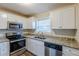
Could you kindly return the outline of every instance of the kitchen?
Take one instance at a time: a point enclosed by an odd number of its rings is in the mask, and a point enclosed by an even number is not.
[[[79,56],[79,19],[78,21],[79,17],[79,4],[77,3],[35,3],[29,4],[13,3],[4,3],[0,4],[0,56]]]

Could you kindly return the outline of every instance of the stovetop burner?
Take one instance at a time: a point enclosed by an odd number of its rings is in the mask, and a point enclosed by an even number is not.
[[[10,41],[22,39],[26,38],[26,37],[19,35],[13,35],[11,36],[6,36],[6,39],[7,37]]]

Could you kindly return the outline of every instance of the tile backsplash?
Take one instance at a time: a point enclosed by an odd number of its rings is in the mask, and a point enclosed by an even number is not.
[[[55,35],[68,36],[75,36],[77,31],[76,29],[52,29],[52,31],[50,32],[45,32],[44,35],[52,35],[50,36]],[[37,33],[37,32],[36,31],[36,33]]]
[[[74,29],[52,29],[52,32],[48,33],[44,33],[44,35],[49,35],[50,36],[55,35],[68,36],[75,36],[77,31]],[[19,32],[17,31],[12,31],[4,29],[0,29],[0,37],[5,35],[5,33],[14,32]],[[22,33],[26,33],[29,34],[34,33],[35,35],[35,32],[36,34],[35,29],[27,29],[22,31],[24,32]]]
[[[70,36],[75,36],[76,35],[76,31],[78,30],[75,29],[54,29],[52,30],[55,35],[59,35]]]

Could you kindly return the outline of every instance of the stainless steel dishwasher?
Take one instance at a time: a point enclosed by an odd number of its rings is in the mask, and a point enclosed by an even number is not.
[[[45,47],[45,56],[62,56],[62,46],[60,45],[50,43],[46,42],[44,43]]]

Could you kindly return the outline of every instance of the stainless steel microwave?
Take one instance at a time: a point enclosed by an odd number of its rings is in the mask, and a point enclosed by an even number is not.
[[[19,30],[23,28],[23,24],[14,22],[9,22],[8,25],[8,29],[14,29]]]

